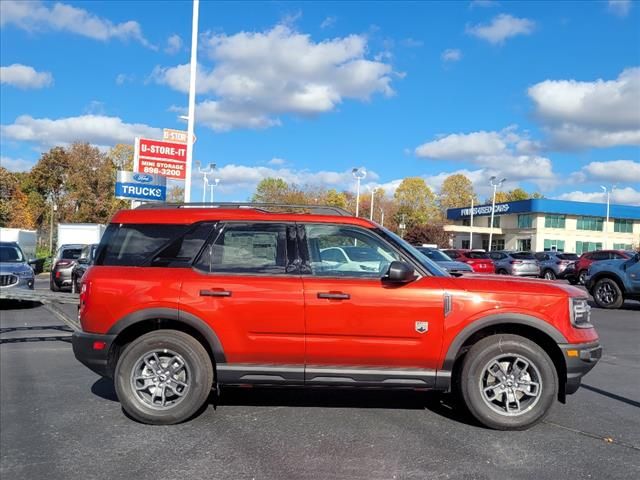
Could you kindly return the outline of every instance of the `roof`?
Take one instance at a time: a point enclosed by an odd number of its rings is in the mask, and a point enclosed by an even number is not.
[[[370,228],[376,224],[365,219],[351,216],[302,213],[272,212],[254,208],[231,208],[203,206],[184,208],[168,207],[150,208],[118,211],[112,218],[111,223],[160,224],[191,224],[196,222],[221,220],[232,221],[277,221],[286,222],[325,223],[356,225]]]
[[[607,203],[580,202],[549,199],[530,199],[524,200],[500,203],[496,203],[495,214],[500,215],[519,213],[541,213],[586,216],[606,217]],[[610,204],[610,218],[640,220],[640,207],[627,205]],[[451,220],[457,220],[470,217],[471,211],[470,207],[447,209],[447,218]],[[486,216],[491,215],[491,204],[474,206],[474,216]]]

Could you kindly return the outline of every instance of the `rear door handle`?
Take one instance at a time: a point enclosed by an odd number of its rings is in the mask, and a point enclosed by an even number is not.
[[[222,289],[218,290],[213,289],[215,290],[200,290],[199,294],[201,295],[199,296],[216,297],[229,297],[233,296],[231,291],[221,290]]]
[[[317,293],[317,298],[322,299],[344,300],[350,299],[350,295],[348,293],[336,292],[321,292]]]

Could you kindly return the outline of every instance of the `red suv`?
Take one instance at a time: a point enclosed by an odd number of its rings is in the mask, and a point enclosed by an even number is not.
[[[524,429],[544,418],[556,398],[562,401],[579,387],[581,379],[602,356],[597,333],[591,324],[586,292],[568,285],[487,275],[453,278],[396,235],[374,223],[328,207],[307,207],[300,213],[291,213],[293,206],[278,210],[270,206],[221,204],[217,207],[167,206],[119,211],[105,232],[94,263],[82,278],[79,315],[83,331],[73,334],[73,348],[77,359],[99,374],[113,378],[117,395],[125,411],[136,420],[153,424],[173,424],[190,418],[203,407],[212,389],[220,385],[282,385],[455,390],[479,422],[496,429]],[[355,246],[369,252],[346,260],[335,259],[332,250]]]
[[[483,273],[495,273],[495,266],[494,262],[487,253],[480,251],[457,249],[449,249],[444,251],[448,256],[457,261],[466,263],[472,268],[474,272]]]
[[[585,285],[585,281],[587,276],[589,267],[593,262],[598,261],[616,259],[632,259],[636,252],[621,250],[599,250],[597,251],[593,251],[582,254],[579,259],[575,263],[575,270],[578,276],[578,281],[581,285]]]

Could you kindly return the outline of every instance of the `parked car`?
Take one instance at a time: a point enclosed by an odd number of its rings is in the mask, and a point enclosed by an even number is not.
[[[71,273],[81,252],[85,245],[79,244],[73,244],[71,245],[62,245],[58,250],[53,260],[50,276],[50,289],[57,292],[66,289],[71,290],[72,286],[71,279]]]
[[[391,259],[384,256],[376,250],[365,246],[340,246],[321,249],[320,254],[321,261],[332,271],[335,273],[339,272],[348,274],[352,272],[364,271],[377,272],[384,263],[389,263]]]
[[[481,273],[495,273],[495,265],[493,261],[486,252],[480,251],[460,249],[446,249],[442,251],[453,260],[468,264],[473,270],[474,272]]]
[[[175,424],[195,416],[217,385],[277,385],[454,390],[481,424],[498,429],[524,429],[544,419],[555,400],[577,391],[582,377],[598,362],[602,349],[590,319],[586,292],[565,284],[492,276],[453,277],[398,236],[374,223],[331,207],[305,206],[302,213],[290,213],[296,206],[264,209],[259,205],[242,204],[246,208],[161,205],[117,212],[104,234],[93,266],[85,274],[80,284],[79,315],[82,330],[73,333],[72,341],[75,357],[98,374],[114,378],[115,390],[125,412],[132,418],[149,424]],[[324,249],[356,245],[380,253],[380,257],[351,260],[367,267],[343,271],[335,261],[322,259]]]
[[[568,279],[573,284],[577,283],[574,264],[579,258],[577,254],[573,253],[568,253],[553,251],[535,252],[535,259],[539,262],[541,277],[549,280],[560,279]]]
[[[93,263],[98,244],[92,244],[84,246],[71,271],[71,279],[72,293],[79,293],[80,289],[80,282],[82,277],[86,271]]]
[[[591,264],[588,271],[588,275],[586,281],[586,286],[598,306],[602,308],[612,309],[621,307],[626,299],[640,300],[640,253],[635,253],[630,259],[618,259],[606,261],[598,261]]]
[[[14,242],[0,242],[0,289],[4,290],[17,288],[22,289],[34,289],[34,272],[18,243]]]
[[[540,277],[540,267],[535,257],[531,252],[517,251],[493,251],[488,254],[495,263],[496,273],[506,275]]]
[[[452,260],[451,258],[442,251],[436,248],[416,247],[418,251],[419,251],[452,275],[460,275],[466,273],[472,273],[473,269],[468,264],[461,262]]]
[[[598,250],[585,253],[580,256],[575,266],[578,278],[578,282],[582,285],[586,285],[586,279],[590,265],[594,262],[606,260],[627,259],[634,257],[635,252],[622,250]]]

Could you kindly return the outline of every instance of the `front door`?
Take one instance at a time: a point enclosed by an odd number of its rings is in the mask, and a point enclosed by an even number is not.
[[[433,386],[440,351],[444,314],[444,292],[437,277],[425,276],[405,285],[392,285],[381,280],[393,260],[405,260],[402,255],[383,239],[367,229],[346,225],[306,224],[306,235],[301,240],[306,247],[310,271],[303,275],[305,304],[306,354],[305,380],[307,384],[331,384],[424,387]]]
[[[278,223],[237,223],[229,222],[218,225],[192,269],[186,270],[183,277],[180,304],[185,315],[193,315],[207,322],[222,343],[225,362],[216,364],[217,382],[234,384],[257,383],[271,384],[303,382],[304,352],[304,312],[302,281],[297,270],[297,262],[292,261],[295,254],[295,233],[287,238],[287,232],[295,226]]]

